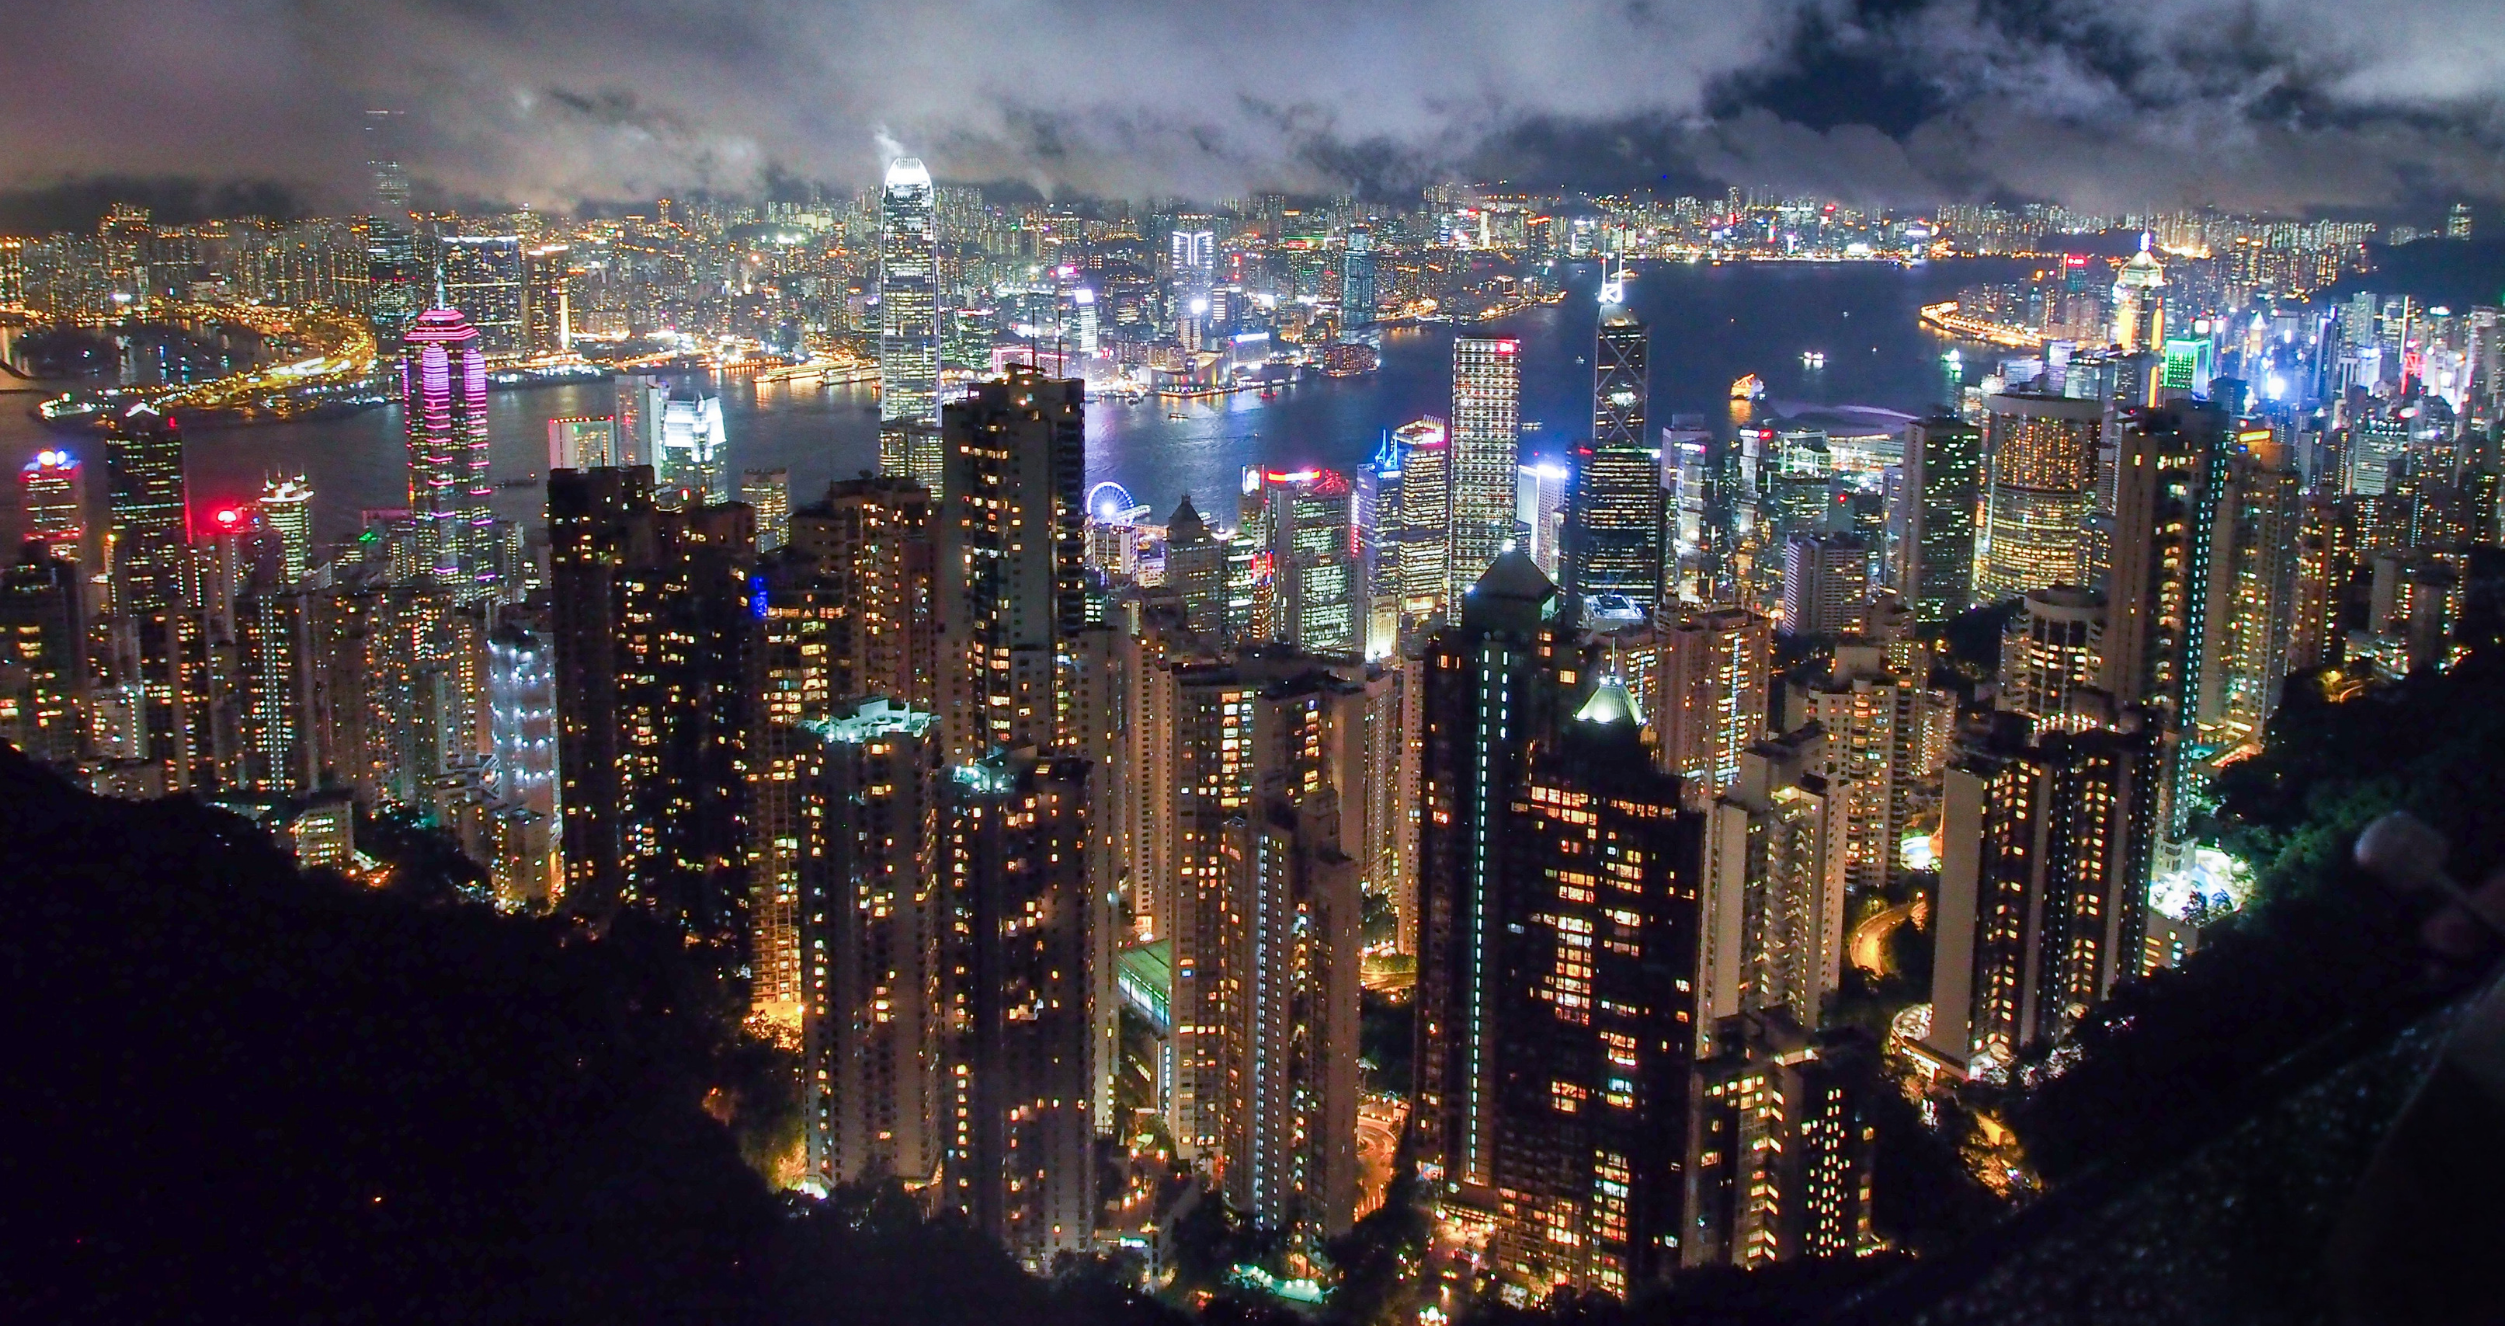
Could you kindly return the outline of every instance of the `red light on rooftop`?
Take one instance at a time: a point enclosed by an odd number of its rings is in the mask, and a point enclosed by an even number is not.
[[[221,526],[231,526],[238,523],[241,518],[241,512],[234,508],[225,508],[216,512],[214,518]]]

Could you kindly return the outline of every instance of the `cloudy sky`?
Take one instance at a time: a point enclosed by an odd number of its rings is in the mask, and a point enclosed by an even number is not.
[[[2185,203],[2306,209],[2425,208],[2453,197],[2505,201],[2505,32],[2495,0],[847,0],[0,0],[0,213],[63,205],[135,181],[195,181],[203,205],[293,197],[309,207],[353,208],[362,176],[361,111],[407,110],[406,159],[432,197],[560,207],[702,187],[744,194],[777,177],[858,186],[899,146],[926,158],[943,180],[1021,180],[1047,192],[1222,197],[1250,190],[1403,192],[1436,177],[1496,177],[1580,186],[1758,184],[1892,203],[1961,198],[2051,199],[2094,210]]]

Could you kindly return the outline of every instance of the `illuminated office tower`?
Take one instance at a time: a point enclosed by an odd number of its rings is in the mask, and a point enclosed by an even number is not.
[[[237,782],[246,791],[295,796],[319,787],[322,768],[317,692],[331,699],[330,651],[317,649],[320,603],[296,586],[255,585],[239,601],[235,609],[238,653],[238,692],[244,764]],[[350,680],[360,670],[344,669]]]
[[[693,505],[719,504],[730,500],[725,431],[720,397],[700,386],[672,390],[662,403],[654,465],[664,500]]]
[[[440,238],[439,306],[460,310],[477,331],[478,350],[492,362],[519,358],[524,349],[524,262],[521,240],[514,235],[454,236]]]
[[[2282,448],[2264,427],[2240,428],[2221,474],[2225,488],[2216,504],[2205,639],[2213,658],[2202,666],[2194,716],[2204,745],[2257,740],[2279,702],[2296,632],[2296,605],[2302,555],[2302,481]]]
[[[2006,1062],[2025,1046],[2052,1040],[2110,993],[2116,980],[2138,974],[2158,825],[2158,734],[2127,712],[2116,728],[2028,737],[2026,719],[2007,714],[1951,761],[1944,776],[1943,847],[1932,924],[1936,945],[1932,1023],[1921,1045],[1956,1072],[1986,1057]]]
[[[943,719],[952,751],[962,763],[994,748],[1050,747],[1057,718],[1055,671],[1060,645],[1089,620],[1089,578],[1084,565],[1084,385],[1013,366],[1006,381],[978,383],[966,401],[950,403],[942,421],[948,452],[939,562]]]
[[[1942,622],[1967,610],[1975,598],[1978,511],[1983,493],[1984,460],[1981,430],[1952,416],[1942,415],[1908,424],[1904,447],[1902,492],[1894,555],[1894,589],[1921,622]]]
[[[262,519],[279,539],[281,580],[291,586],[302,579],[311,566],[311,505],[314,493],[302,474],[291,477],[266,478],[257,508]]]
[[[2083,730],[2104,725],[2111,716],[2111,698],[2101,690],[2108,606],[2103,593],[2073,585],[2058,585],[2029,591],[2002,647],[1998,709],[2026,715],[2042,730]]]
[[[1875,1139],[1867,1094],[1881,1080],[1866,1032],[1851,1028],[1808,1034],[1781,1011],[1724,1019],[1710,1028],[1706,1056],[1697,1066],[1691,1139],[1688,1216],[1681,1237],[1682,1265],[1752,1268],[1795,1259],[1841,1259],[1868,1254],[1880,1246],[1871,1224]]]
[[[1697,997],[1699,826],[1674,778],[1660,773],[1623,687],[1582,677],[1569,640],[1542,619],[1552,590],[1518,551],[1501,558],[1462,607],[1462,624],[1437,634],[1426,659],[1421,948],[1417,1000],[1417,1103],[1422,1172],[1442,1181],[1446,1203],[1482,1211],[1494,1229],[1490,1249],[1500,1279],[1536,1294],[1556,1285],[1623,1295],[1675,1266]]]
[[[940,852],[940,751],[936,717],[877,697],[844,703],[801,726],[812,740],[797,772],[808,850],[801,854],[797,939],[802,984],[803,1120],[808,1170],[830,1186],[895,1177],[919,1192],[938,1182],[947,1136],[943,1100],[941,924],[946,902]]]
[[[396,112],[367,111],[363,128],[371,179],[373,212],[366,222],[369,315],[381,348],[387,353],[397,350],[400,336],[431,302],[431,291],[418,258],[410,205],[410,185],[397,153]]]
[[[1400,645],[1403,591],[1402,555],[1405,531],[1403,513],[1405,472],[1401,444],[1387,429],[1378,450],[1359,476],[1360,539],[1366,558],[1365,614],[1368,655],[1380,657],[1396,653]]]
[[[1745,608],[1717,608],[1688,611],[1666,627],[1660,684],[1649,702],[1666,769],[1683,779],[1691,795],[1707,803],[1739,775],[1742,754],[1768,733],[1772,646],[1771,622]]]
[[[2160,351],[2166,346],[2165,273],[2151,250],[2151,237],[2143,233],[2138,251],[2125,263],[2112,288],[2113,318],[2111,340],[2126,353]]]
[[[44,555],[42,546],[30,540],[17,559],[0,572],[0,740],[40,763],[67,772],[82,753],[82,712],[87,680],[82,586],[75,563]]]
[[[937,392],[939,372],[938,288],[935,218],[931,176],[920,160],[908,157],[893,160],[886,171],[881,193],[879,268],[879,358],[882,418],[889,421],[935,420],[938,416]]]
[[[615,448],[611,464],[620,467],[659,466],[661,430],[671,387],[666,379],[650,374],[624,374],[614,380],[616,419]]]
[[[2090,512],[2105,424],[2105,405],[2100,401],[2011,393],[1986,397],[1985,455],[1989,458],[1985,524],[1976,573],[1975,600],[1999,603],[2046,585],[2084,583],[2082,523]]]
[[[556,657],[565,894],[568,909],[595,917],[629,906],[644,908],[702,941],[730,941],[745,887],[750,766],[753,524],[742,505],[667,511],[656,504],[649,468],[556,471],[549,478],[552,627]]]
[[[1224,640],[1227,630],[1226,545],[1214,536],[1186,493],[1167,522],[1166,583],[1176,589],[1183,600],[1187,628],[1214,647]]]
[[[1923,789],[1944,746],[1944,729],[1955,707],[1945,694],[1928,689],[1929,652],[1926,648],[1839,642],[1830,675],[1797,691],[1804,718],[1826,733],[1817,768],[1846,797],[1846,877],[1852,888],[1868,890],[1893,884],[1903,875],[1901,848]]]
[[[618,467],[631,463],[624,458],[620,445],[618,420],[610,416],[570,417],[551,419],[548,425],[548,469],[582,469]]]
[[[1821,775],[1825,737],[1819,729],[1805,729],[1751,746],[1741,757],[1739,775],[1709,810],[1699,979],[1703,1017],[1709,1020],[1780,1007],[1801,1024],[1816,1025],[1841,976],[1850,807],[1844,782]]]
[[[1869,551],[1863,540],[1853,535],[1792,532],[1784,538],[1781,633],[1793,639],[1857,632],[1870,600]]]
[[[1451,490],[1445,588],[1445,603],[1456,603],[1514,539],[1516,486],[1519,457],[1520,347],[1516,339],[1460,337],[1454,341],[1453,412],[1450,430]]]
[[[128,757],[151,761],[167,769],[167,789],[180,792],[208,780],[211,762],[202,608],[191,566],[183,440],[175,421],[141,406],[113,421],[107,438],[113,481],[107,562],[111,572],[113,676],[137,702]]]
[[[84,548],[87,518],[87,496],[84,467],[74,455],[57,447],[39,450],[24,466],[20,475],[25,539],[40,544],[46,558],[73,563],[89,560]]]
[[[1451,565],[1452,455],[1448,429],[1442,419],[1418,419],[1393,431],[1403,457],[1401,566],[1405,621],[1411,625],[1427,621],[1452,605],[1447,591]]]
[[[1518,544],[1530,553],[1542,572],[1561,584],[1572,567],[1565,546],[1576,474],[1575,468],[1561,461],[1549,460],[1518,466],[1514,512]],[[1588,460],[1588,456],[1578,455],[1578,461]]]
[[[1378,318],[1378,282],[1372,230],[1357,225],[1349,230],[1342,259],[1340,311],[1342,329],[1351,331],[1372,325]]]
[[[522,353],[532,357],[562,355],[571,352],[572,326],[571,288],[572,256],[570,248],[561,244],[532,246],[523,252]]]
[[[758,534],[758,551],[763,554],[781,547],[789,537],[790,516],[789,469],[747,469],[743,474],[739,499],[755,511]]]
[[[1364,652],[1363,566],[1356,526],[1355,492],[1345,475],[1327,469],[1286,473],[1248,468],[1244,480],[1244,517],[1237,536],[1261,543],[1269,575],[1254,577],[1251,641],[1281,640],[1316,654],[1360,655]]]
[[[404,337],[410,348],[402,363],[402,387],[409,470],[409,507],[413,522],[417,564],[428,581],[466,599],[491,595],[496,589],[494,524],[490,498],[486,357],[477,331],[456,309],[440,308],[419,315]]]
[[[1087,878],[1087,766],[1083,760],[1000,752],[949,768],[942,786],[942,1003],[946,1027],[939,1118],[945,1131],[940,1206],[961,1214],[1033,1271],[1047,1269],[1056,1253],[1090,1246],[1097,1210],[1093,1155],[1100,1122],[1090,1116],[1098,1064],[1092,974],[1116,924],[1107,892]]]
[[[1667,495],[1662,483],[1656,442],[1647,423],[1649,329],[1623,303],[1623,276],[1603,281],[1594,361],[1594,409],[1591,445],[1577,464],[1566,588],[1586,600],[1621,595],[1630,608],[1648,618],[1665,602],[1668,571]]]

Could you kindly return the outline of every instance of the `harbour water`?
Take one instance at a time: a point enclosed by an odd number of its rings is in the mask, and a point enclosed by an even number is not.
[[[1356,467],[1372,453],[1384,428],[1449,409],[1451,341],[1456,334],[1517,336],[1523,342],[1525,456],[1558,454],[1589,431],[1596,272],[1587,265],[1568,273],[1568,298],[1484,327],[1407,327],[1385,333],[1381,371],[1360,378],[1308,379],[1267,399],[1251,392],[1213,401],[1091,402],[1088,417],[1088,482],[1117,481],[1161,518],[1185,492],[1224,512],[1242,465]],[[1866,405],[1913,414],[1951,399],[1953,388],[1940,360],[1947,343],[1917,326],[1917,308],[1977,281],[2008,279],[2008,262],[1972,260],[1905,268],[1875,263],[1639,266],[1629,303],[1652,328],[1652,421],[1693,413],[1726,427],[1728,385],[1742,374],[1757,373],[1769,388],[1760,413],[1817,405]],[[407,499],[400,415],[396,407],[325,419],[190,430],[186,464],[195,512],[251,500],[266,473],[306,474],[315,492],[316,540],[330,542],[354,535],[365,509],[402,507]],[[876,461],[875,393],[868,387],[761,385],[737,377],[722,383],[731,469],[788,469],[795,505]],[[492,467],[500,516],[539,524],[548,419],[613,412],[612,389],[599,383],[498,391],[491,400]],[[40,448],[65,445],[102,470],[100,443],[51,433],[30,417],[35,394],[0,394],[0,458],[11,474]],[[0,529],[13,538],[20,518],[14,498],[0,499]],[[1984,371],[1988,359],[1968,348],[1968,373]]]

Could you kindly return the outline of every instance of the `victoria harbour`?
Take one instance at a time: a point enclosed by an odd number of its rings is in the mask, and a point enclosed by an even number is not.
[[[1567,298],[1490,324],[1403,326],[1383,332],[1381,370],[1354,379],[1308,376],[1270,399],[1249,391],[1211,400],[1089,403],[1087,482],[1118,482],[1160,518],[1187,492],[1202,500],[1232,491],[1242,466],[1355,468],[1373,452],[1383,429],[1450,410],[1451,342],[1456,333],[1517,336],[1524,342],[1524,459],[1556,454],[1590,430],[1588,368],[1598,272],[1587,264],[1564,269]],[[1971,283],[2001,280],[2024,265],[1991,257],[1908,266],[1863,262],[1820,264],[1644,263],[1629,286],[1630,302],[1654,328],[1653,393],[1659,423],[1687,414],[1727,430],[1729,383],[1752,372],[1768,383],[1767,410],[1854,404],[1915,415],[1953,397],[1940,356],[1949,343],[1917,325],[1917,309]],[[334,543],[362,529],[361,513],[406,505],[406,454],[398,404],[341,417],[191,429],[185,451],[196,507],[249,504],[269,474],[304,474],[317,494],[316,537]],[[796,500],[876,465],[877,393],[867,385],[820,388],[726,376],[711,385],[722,393],[731,469],[787,469]],[[491,394],[489,424],[498,517],[535,526],[541,517],[547,421],[615,412],[612,387],[593,383],[502,390]],[[96,446],[96,442],[47,430],[29,414],[37,394],[0,395],[0,454],[13,470],[42,448]],[[1965,359],[1970,376],[1989,366],[1969,345]]]

